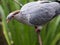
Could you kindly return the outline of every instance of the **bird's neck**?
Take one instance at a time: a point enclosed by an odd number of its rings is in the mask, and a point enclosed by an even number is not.
[[[29,19],[28,15],[21,14],[17,14],[14,18],[18,21],[22,23],[30,25],[29,20]]]

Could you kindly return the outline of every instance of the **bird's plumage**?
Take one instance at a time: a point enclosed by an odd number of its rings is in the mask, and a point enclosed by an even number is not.
[[[48,4],[50,3],[45,3],[47,4],[42,4],[41,7],[36,10],[34,10],[34,13],[31,13],[30,23],[34,24],[35,25],[42,25],[49,21],[56,15],[58,14],[56,14],[59,7],[58,8],[59,4],[55,3],[56,4],[52,3]]]
[[[56,14],[60,14],[60,3],[56,2],[43,2],[45,1],[41,2],[37,1],[38,2],[31,2],[26,4],[21,8],[20,13],[19,13],[13,17],[20,22],[25,23],[29,25],[38,25],[36,26],[42,25],[49,21],[54,17],[58,15]]]
[[[60,13],[58,10],[60,9],[60,4],[56,2],[44,3],[40,4],[42,3],[33,2],[31,3],[29,3],[25,5],[21,8],[21,10],[23,14],[27,14],[28,15],[29,14],[30,15],[29,22],[30,23],[34,25],[42,25],[49,21],[57,14],[59,14],[56,12],[59,12]]]

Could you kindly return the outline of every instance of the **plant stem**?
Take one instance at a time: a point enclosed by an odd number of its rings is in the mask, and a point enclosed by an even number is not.
[[[14,0],[16,3],[22,7],[23,5],[19,2],[16,0]]]

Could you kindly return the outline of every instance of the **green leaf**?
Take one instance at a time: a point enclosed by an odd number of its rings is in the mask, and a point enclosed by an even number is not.
[[[9,32],[8,33],[8,28],[6,22],[5,16],[3,15],[5,15],[4,11],[1,6],[0,4],[0,13],[2,17],[2,20],[3,32],[7,41],[9,45],[11,45],[11,40],[8,38],[10,38],[8,34]]]

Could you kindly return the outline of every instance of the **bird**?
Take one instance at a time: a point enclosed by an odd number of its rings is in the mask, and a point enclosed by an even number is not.
[[[60,14],[60,3],[59,2],[55,2],[43,1],[37,1],[33,2],[30,2],[22,6],[20,10],[17,10],[10,13],[9,14],[6,19],[7,21],[8,22],[13,19],[14,19],[24,24],[30,25],[35,27],[36,31],[39,31],[39,26],[42,26],[53,19],[54,18]]]
[[[60,1],[55,2],[45,1],[33,1],[35,2],[30,2],[22,6],[20,10],[12,11],[14,12],[9,13],[6,19],[7,23],[13,19],[17,20],[18,22],[32,26],[36,27],[35,28],[35,32],[36,31],[38,36],[39,44],[42,45],[42,40],[41,39],[40,32],[42,28],[42,26],[46,24],[46,23],[50,21],[54,18],[60,14]]]

